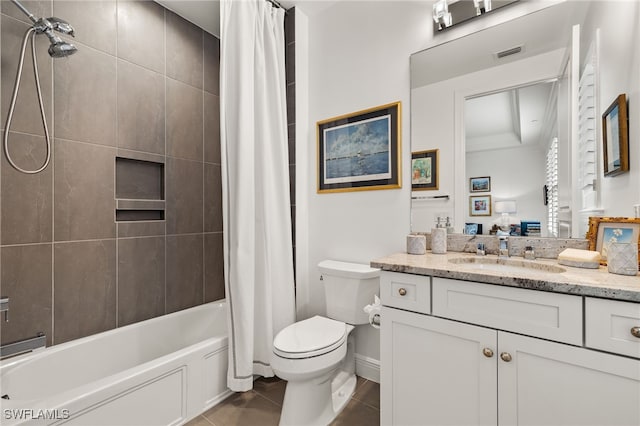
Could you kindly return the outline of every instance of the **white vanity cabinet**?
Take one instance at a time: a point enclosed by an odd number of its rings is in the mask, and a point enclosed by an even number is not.
[[[584,334],[583,306],[587,306],[585,316],[621,311],[614,323],[624,322],[621,328],[628,328],[629,322],[640,326],[632,315],[640,315],[640,304],[605,300],[453,280],[384,272],[381,277],[382,311],[381,346],[381,424],[386,425],[605,425],[640,425],[640,352],[628,354],[636,342],[629,338],[623,356],[583,347]],[[393,289],[399,293],[401,282],[419,284],[421,279],[422,288],[413,288],[414,294],[431,293],[431,306],[415,311],[388,293]]]

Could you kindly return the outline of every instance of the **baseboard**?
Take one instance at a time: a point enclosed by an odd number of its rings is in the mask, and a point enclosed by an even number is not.
[[[355,353],[356,372],[356,376],[357,375],[373,382],[380,383],[380,361],[366,356]]]

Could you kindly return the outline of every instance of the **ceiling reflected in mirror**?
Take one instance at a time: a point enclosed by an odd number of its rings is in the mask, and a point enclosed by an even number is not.
[[[465,142],[466,152],[473,152],[498,149],[513,148],[543,144],[542,137],[542,131],[548,123],[551,114],[554,108],[552,93],[554,89],[554,80],[470,98],[465,101]]]

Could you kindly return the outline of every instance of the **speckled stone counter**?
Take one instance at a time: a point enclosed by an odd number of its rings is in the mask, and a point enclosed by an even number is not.
[[[404,253],[397,253],[371,262],[371,266],[389,271],[480,282],[506,286],[561,293],[606,298],[640,303],[640,275],[626,276],[608,273],[607,268],[602,266],[598,269],[585,269],[562,266],[567,271],[558,273],[535,269],[508,267],[503,270],[493,269],[474,264],[452,263],[449,259],[477,257],[473,254],[455,252],[439,255],[428,252],[426,255],[411,255]],[[555,260],[537,259],[533,262],[542,265],[559,266]],[[517,256],[510,259],[528,262]],[[488,260],[497,256],[486,256]]]

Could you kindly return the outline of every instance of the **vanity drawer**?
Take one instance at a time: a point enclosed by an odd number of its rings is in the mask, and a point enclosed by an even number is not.
[[[431,277],[383,271],[381,277],[381,281],[380,285],[381,291],[381,301],[384,306],[394,307],[411,311],[428,314],[431,312],[430,292],[431,284]]]
[[[461,281],[442,278],[433,278],[433,315],[542,338],[582,346],[582,298],[578,296],[552,293],[473,282]]]
[[[592,348],[620,354],[633,357],[640,358],[640,303],[636,303],[590,298],[585,299],[585,328],[586,346]]]

